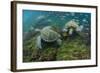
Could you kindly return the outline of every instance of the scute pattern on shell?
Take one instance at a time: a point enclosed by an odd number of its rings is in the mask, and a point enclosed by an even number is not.
[[[80,23],[73,21],[75,20],[71,20],[65,24],[65,27],[66,29],[70,27],[74,28],[78,28],[80,26],[78,24]]]
[[[51,42],[57,40],[59,38],[59,34],[50,28],[53,28],[49,26],[46,27],[44,27],[41,31],[41,37],[44,41]]]

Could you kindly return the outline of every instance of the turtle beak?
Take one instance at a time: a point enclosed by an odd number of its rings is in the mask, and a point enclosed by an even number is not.
[[[69,35],[72,35],[73,33],[73,29],[71,27],[69,30]]]

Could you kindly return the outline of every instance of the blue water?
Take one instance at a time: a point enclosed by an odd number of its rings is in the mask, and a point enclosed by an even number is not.
[[[42,28],[43,26],[50,25],[56,25],[60,27],[63,27],[65,24],[66,23],[71,20],[74,19],[78,22],[79,22],[79,25],[83,25],[87,27],[90,27],[91,23],[91,13],[85,13],[79,12],[81,13],[75,12],[65,12],[51,11],[42,11],[28,10],[23,10],[23,32],[27,32],[28,31],[32,28]]]

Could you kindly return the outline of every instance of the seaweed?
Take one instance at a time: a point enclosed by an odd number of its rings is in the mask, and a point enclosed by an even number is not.
[[[90,51],[90,46],[85,44],[87,43],[86,42],[82,42],[85,40],[81,38],[84,38],[78,35],[74,38],[72,37],[67,37],[66,41],[65,39],[63,39],[63,43],[62,44],[59,48],[49,47],[47,45],[47,49],[46,47],[42,49],[40,49],[36,48],[36,42],[35,44],[36,38],[37,36],[34,37],[34,36],[30,39],[25,41],[23,45],[23,62],[32,62],[47,61],[54,61],[69,60],[78,60],[89,59],[91,58]]]

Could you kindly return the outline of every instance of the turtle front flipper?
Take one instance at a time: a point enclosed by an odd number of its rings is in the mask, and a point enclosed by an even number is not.
[[[62,43],[62,40],[60,39],[59,40],[58,38],[57,43],[59,47]]]
[[[41,49],[42,49],[41,37],[39,35],[37,38],[36,44],[36,48]]]
[[[77,32],[81,32],[84,28],[83,24],[82,26],[81,24],[80,26],[76,28],[76,30]]]

